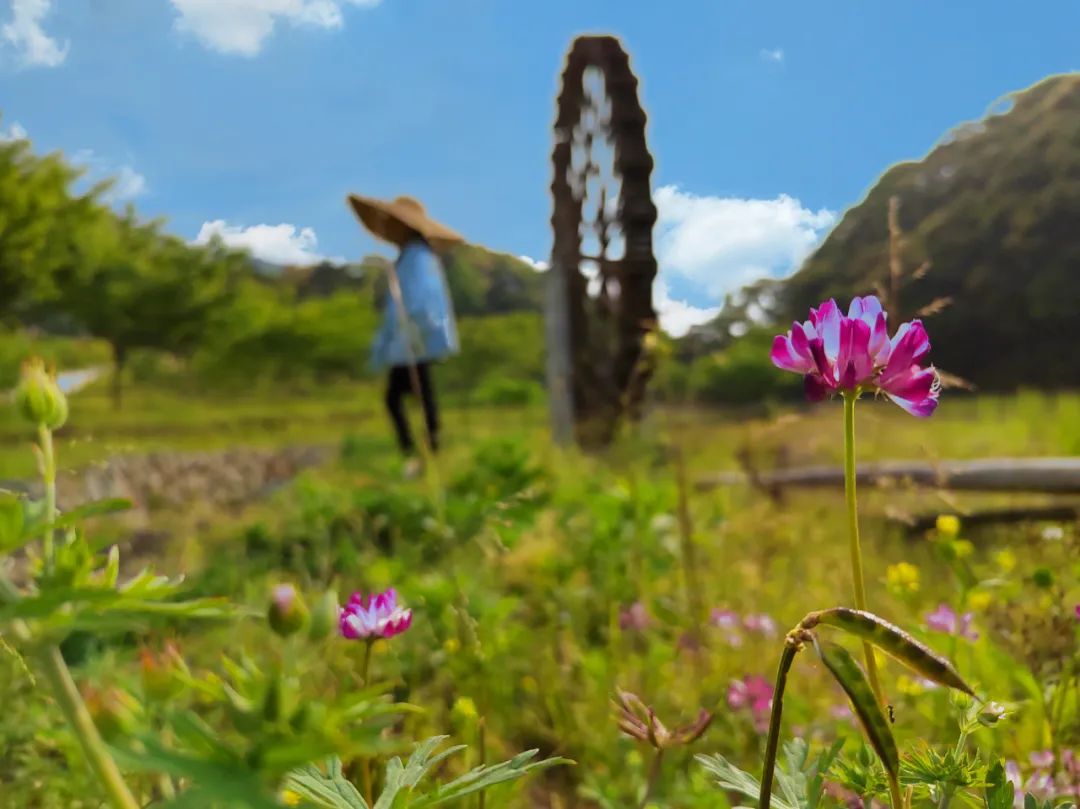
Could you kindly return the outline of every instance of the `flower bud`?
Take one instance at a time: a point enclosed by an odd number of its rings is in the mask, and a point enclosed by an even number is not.
[[[293,585],[289,584],[282,584],[274,587],[268,612],[268,620],[273,631],[283,638],[295,633],[304,627],[309,617],[307,608],[302,598]]]
[[[57,384],[55,377],[47,372],[41,359],[34,358],[23,364],[21,380],[14,393],[14,400],[21,414],[32,424],[43,426],[50,430],[59,429],[67,421],[68,409],[66,398]]]
[[[165,701],[175,696],[183,690],[184,684],[180,675],[186,674],[188,670],[177,646],[170,641],[159,654],[146,649],[141,650],[140,658],[143,693],[150,700]]]
[[[309,637],[314,641],[319,641],[325,639],[337,628],[341,609],[338,599],[338,594],[332,589],[323,594],[313,611],[309,631]]]
[[[1004,706],[996,702],[990,702],[985,705],[979,713],[977,719],[980,724],[987,727],[993,727],[999,722],[1007,717],[1008,711]]]
[[[118,688],[112,687],[102,691],[87,687],[83,693],[84,702],[96,726],[104,739],[109,740],[132,734],[136,726],[140,704],[127,692]]]

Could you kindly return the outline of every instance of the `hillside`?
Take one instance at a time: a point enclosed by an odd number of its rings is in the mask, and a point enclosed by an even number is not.
[[[1080,311],[1080,73],[1052,77],[1009,97],[1012,108],[957,128],[922,160],[897,164],[886,171],[860,203],[848,210],[831,234],[793,277],[781,286],[777,312],[786,320],[805,315],[807,307],[831,296],[842,298],[871,291],[888,276],[888,205],[893,194],[900,199],[900,222],[906,238],[904,265],[912,267],[929,260],[930,272],[902,289],[900,311],[908,315],[942,296],[953,298],[953,304],[927,319],[934,344],[934,362],[986,388],[1009,388],[1021,385],[1068,387],[1080,385],[1080,360],[1073,349]]]
[[[494,252],[480,246],[467,244],[451,249],[443,257],[448,282],[458,316],[474,316],[530,311],[542,310],[543,277],[528,264],[513,256]],[[253,267],[260,280],[293,288],[300,299],[326,297],[343,290],[360,290],[374,283],[376,300],[380,300],[385,293],[386,269],[390,261],[382,256],[373,255],[363,258],[359,263],[340,266],[327,262],[311,266],[283,266],[253,259]]]

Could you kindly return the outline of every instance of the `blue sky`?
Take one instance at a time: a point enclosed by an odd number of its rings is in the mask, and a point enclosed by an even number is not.
[[[554,102],[565,50],[578,32],[614,32],[623,38],[641,82],[661,218],[656,234],[662,276],[656,291],[669,329],[677,331],[706,316],[728,291],[759,275],[787,275],[891,162],[923,155],[953,125],[982,116],[995,99],[1047,76],[1079,67],[1080,3],[997,0],[936,3],[691,0],[548,0],[542,4],[508,0],[0,0],[0,128],[9,136],[26,134],[39,150],[61,149],[95,175],[117,174],[116,201],[132,200],[146,216],[166,216],[171,230],[190,240],[216,232],[270,259],[299,260],[320,256],[353,258],[382,249],[362,233],[343,203],[347,192],[418,195],[437,216],[475,241],[506,252],[544,259],[550,248],[549,160]]]

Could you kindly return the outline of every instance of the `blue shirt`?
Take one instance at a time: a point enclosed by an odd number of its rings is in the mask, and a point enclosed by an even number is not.
[[[400,365],[438,360],[457,353],[459,348],[456,324],[447,284],[441,263],[436,255],[426,243],[417,240],[410,242],[403,247],[395,263],[406,316],[405,323],[400,315],[399,307],[392,293],[388,293],[384,306],[381,326],[372,344],[371,365],[377,370]]]

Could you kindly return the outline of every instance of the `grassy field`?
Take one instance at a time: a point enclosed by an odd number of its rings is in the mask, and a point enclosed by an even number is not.
[[[751,459],[757,465],[840,462],[840,404],[750,414],[688,409],[659,410],[602,459],[551,448],[543,409],[448,410],[438,475],[403,483],[376,389],[344,386],[319,391],[243,398],[133,390],[117,415],[100,389],[73,397],[71,424],[60,438],[61,465],[78,467],[117,452],[299,443],[332,444],[341,449],[332,464],[308,472],[268,500],[196,527],[180,513],[154,515],[172,538],[156,559],[163,571],[184,573],[197,592],[226,596],[262,611],[273,583],[294,581],[313,603],[328,586],[343,593],[394,586],[416,613],[409,633],[376,647],[375,668],[396,684],[395,695],[423,708],[394,729],[395,740],[448,733],[476,747],[481,735],[489,758],[531,747],[576,760],[520,787],[492,793],[486,806],[620,807],[637,806],[650,766],[650,751],[618,732],[609,700],[617,687],[639,694],[670,725],[691,720],[702,708],[716,713],[704,737],[667,755],[649,806],[692,807],[739,805],[692,756],[715,752],[755,773],[760,766],[761,716],[738,695],[758,677],[771,680],[784,633],[809,611],[850,601],[842,491],[793,494],[780,504],[744,487],[689,494],[688,511],[681,512],[675,458],[685,455],[689,479]],[[1020,499],[869,489],[861,494],[870,607],[950,656],[981,696],[1009,706],[1009,719],[957,741],[967,705],[890,664],[883,682],[895,711],[894,733],[910,760],[928,742],[985,760],[1003,755],[1031,774],[1031,753],[1080,747],[1077,692],[1078,541],[1075,526],[1036,524],[912,537],[886,518],[901,513],[951,513]],[[917,421],[884,402],[860,403],[857,430],[861,458],[932,459],[1080,454],[1080,396],[1022,394],[1009,397],[946,397],[934,418]],[[0,659],[0,703],[10,706],[0,723],[0,806],[98,806],[90,783],[65,733],[14,657]],[[877,791],[843,695],[809,656],[797,665],[786,704],[785,739],[797,735],[815,747],[845,738],[845,755],[832,777],[838,788]],[[219,667],[221,651],[247,653],[269,666],[283,654],[261,620],[176,634],[192,668]],[[356,648],[343,641],[289,648],[310,688],[331,693],[346,691],[359,664]],[[97,639],[79,654],[78,677],[139,691],[136,645],[129,639]],[[0,422],[0,476],[17,477],[33,472],[23,430],[7,415]],[[944,606],[969,618],[979,637],[932,628],[926,617]]]

